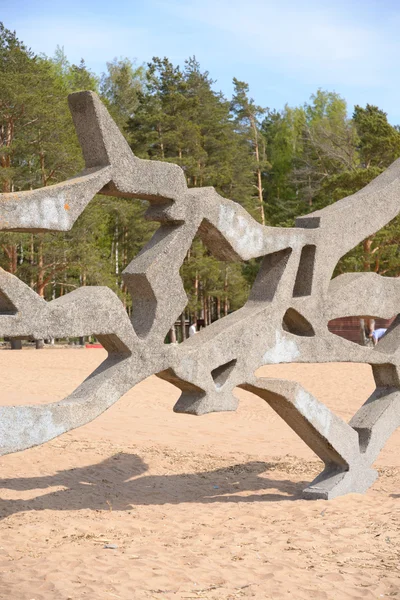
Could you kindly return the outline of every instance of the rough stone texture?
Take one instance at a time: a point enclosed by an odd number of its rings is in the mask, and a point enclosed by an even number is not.
[[[123,277],[133,299],[132,323],[112,290],[102,287],[86,287],[47,303],[13,275],[0,271],[0,335],[16,338],[96,335],[108,352],[108,359],[65,400],[42,406],[0,407],[0,454],[18,451],[44,442],[95,418],[138,382],[154,373],[182,390],[174,411],[199,415],[214,411],[235,410],[238,402],[232,392],[237,385],[265,400],[325,463],[325,469],[304,491],[306,498],[331,498],[348,492],[365,492],[378,475],[370,468],[388,438],[400,423],[400,318],[396,319],[384,338],[373,348],[359,346],[328,332],[327,321],[343,316],[392,317],[399,309],[400,279],[385,278],[369,273],[346,274],[330,279],[339,258],[363,239],[381,228],[400,212],[400,159],[361,191],[322,210],[298,219],[295,228],[267,228],[254,221],[241,206],[218,195],[213,188],[188,189],[181,169],[175,165],[136,158],[103,105],[93,92],[71,94],[69,103],[86,163],[85,171],[69,181],[35,191],[0,195],[0,229],[12,231],[69,230],[95,193],[149,200],[148,218],[160,222],[160,227],[139,255],[126,268]],[[165,336],[188,302],[178,271],[196,233],[218,259],[229,261],[265,257],[245,307],[213,324],[179,345],[164,345]],[[377,388],[348,425],[299,385],[290,381],[258,379],[253,375],[261,365],[296,362],[363,362],[372,365]]]

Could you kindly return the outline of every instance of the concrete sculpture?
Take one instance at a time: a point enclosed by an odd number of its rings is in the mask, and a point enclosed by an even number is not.
[[[213,188],[188,189],[182,169],[174,164],[142,160],[135,156],[95,93],[83,92],[69,96],[70,107],[87,167],[77,177],[51,187],[26,192],[0,195],[0,229],[11,231],[67,231],[96,193],[149,200],[148,218],[162,223],[150,241],[124,271],[124,280],[133,298],[133,317],[131,322],[118,298],[106,287],[84,287],[48,303],[17,278],[4,271],[0,272],[0,336],[39,338],[96,335],[108,352],[108,357],[70,396],[56,403],[37,406],[4,406],[0,408],[0,455],[35,446],[94,419],[140,381],[154,373],[178,387],[182,392],[174,411],[199,415],[214,411],[235,410],[238,402],[232,393],[236,385],[255,394],[266,401],[325,463],[325,469],[304,491],[305,497],[329,499],[348,492],[365,492],[378,476],[372,465],[386,441],[400,423],[400,317],[396,319],[380,343],[373,348],[359,346],[328,332],[328,320],[349,315],[389,317],[399,312],[400,281],[368,273],[345,274],[331,279],[337,260],[358,243],[384,226],[400,212],[400,159],[361,191],[324,209],[298,219],[295,228],[265,227],[254,221],[241,206],[218,195]],[[165,336],[188,302],[178,271],[196,233],[218,259],[230,261],[264,257],[246,306],[213,324],[179,345],[164,345]],[[354,362],[371,364],[377,389],[347,424],[296,383],[284,380],[258,378],[253,375],[261,365],[292,362]]]

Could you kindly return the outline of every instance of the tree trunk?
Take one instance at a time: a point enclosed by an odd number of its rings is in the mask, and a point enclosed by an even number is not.
[[[182,312],[181,317],[180,315],[181,327],[181,331],[182,341],[186,340],[186,319],[185,312]]]
[[[5,146],[6,148],[10,148],[14,138],[14,120],[10,117],[7,122],[7,124],[2,126],[0,130],[0,135],[1,145]],[[6,152],[1,154],[0,155],[0,166],[6,169],[10,169],[11,165],[11,152]],[[4,179],[2,183],[2,193],[9,193],[11,190],[11,179]]]
[[[208,316],[208,301],[206,294],[204,294],[203,297],[203,304],[204,322],[205,326],[207,326],[209,325]]]
[[[118,286],[119,280],[118,282],[119,274],[119,236],[118,223],[118,219],[117,217],[116,221],[114,233],[115,241],[115,265],[116,285]]]
[[[5,243],[2,247],[4,252],[7,257],[8,261],[8,272],[15,274],[17,270],[18,258],[18,251],[17,246],[16,244],[12,244],[6,245]]]
[[[221,302],[220,297],[217,297],[217,319],[220,319],[221,317]]]
[[[42,182],[42,186],[45,187],[46,185],[45,165],[44,153],[41,151],[39,154],[40,164],[41,176]]]
[[[44,270],[43,265],[44,267],[43,256],[43,240],[41,236],[39,236],[38,253],[38,265],[37,280],[37,284],[36,291],[40,297],[44,297]]]
[[[224,291],[224,315],[227,316],[228,314],[229,307],[228,296],[228,269],[226,268],[225,272]]]
[[[199,280],[198,273],[196,270],[194,286],[195,306],[195,320],[197,324],[197,320],[198,314],[197,310],[199,299]]]
[[[125,310],[127,310],[127,289],[124,283],[122,283],[122,290],[123,296],[122,300]]]
[[[370,271],[371,267],[371,261],[372,255],[371,251],[373,239],[373,237],[369,237],[363,241],[363,271],[367,271],[366,272]]]
[[[33,273],[33,266],[35,261],[34,242],[34,237],[32,233],[30,240],[30,258],[29,260],[31,268],[30,282],[30,286],[33,290],[35,286],[34,276]]]
[[[123,268],[127,267],[128,261],[128,228],[124,226],[123,233]]]
[[[163,159],[165,158],[164,151],[164,146],[163,142],[162,133],[161,124],[158,124],[157,127],[158,136],[159,140],[161,154],[161,158]]]
[[[257,183],[258,199],[260,207],[261,221],[264,226],[265,224],[265,215],[263,199],[262,179],[261,172],[260,159],[258,137],[258,133],[256,123],[254,118],[251,114],[250,118],[251,126],[253,130],[254,138],[255,149],[255,153],[257,165]]]

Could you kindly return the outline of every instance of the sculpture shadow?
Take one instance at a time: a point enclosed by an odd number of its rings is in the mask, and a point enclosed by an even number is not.
[[[38,477],[0,479],[0,489],[7,489],[19,491],[40,490],[56,487],[61,488],[29,499],[8,500],[0,498],[0,520],[17,512],[48,510],[114,510],[125,511],[139,505],[159,505],[186,503],[253,502],[284,501],[300,499],[302,490],[308,482],[296,482],[266,477],[265,473],[276,469],[280,464],[254,461],[213,470],[189,473],[158,475],[146,475],[149,466],[136,454],[121,453],[108,458],[100,463],[84,467],[65,470],[53,475]],[[258,492],[243,496],[242,492]]]

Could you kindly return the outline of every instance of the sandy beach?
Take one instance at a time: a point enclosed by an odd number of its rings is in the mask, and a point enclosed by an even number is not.
[[[91,423],[37,448],[0,458],[0,600],[103,600],[182,599],[234,600],[243,598],[266,599],[359,599],[400,598],[400,452],[400,430],[392,436],[376,464],[381,476],[365,496],[353,494],[330,501],[305,501],[300,498],[301,490],[322,468],[318,459],[273,411],[257,397],[238,389],[240,404],[237,413],[220,413],[198,417],[174,414],[172,409],[180,391],[153,376],[135,387],[107,412]],[[2,404],[47,403],[68,395],[105,357],[105,351],[96,349],[0,351]],[[283,365],[261,369],[258,374],[297,380],[346,420],[350,418],[375,387],[368,365],[322,365]]]

